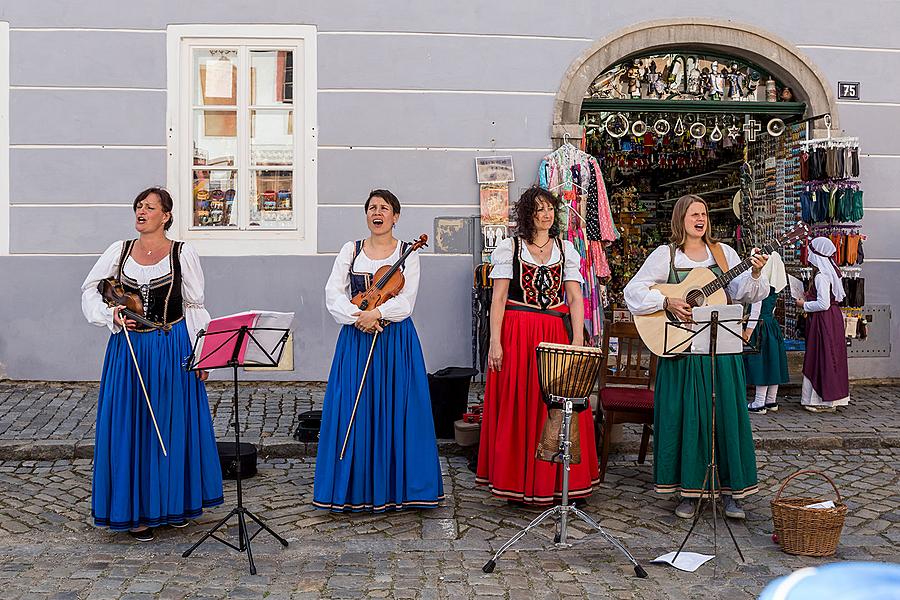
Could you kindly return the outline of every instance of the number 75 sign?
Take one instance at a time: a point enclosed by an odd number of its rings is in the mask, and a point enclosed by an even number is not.
[[[838,82],[838,99],[843,99],[860,100],[860,82],[842,82]]]

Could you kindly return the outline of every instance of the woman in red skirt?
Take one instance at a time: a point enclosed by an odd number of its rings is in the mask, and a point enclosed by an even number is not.
[[[494,495],[515,502],[530,504],[549,504],[561,497],[562,465],[535,459],[535,453],[548,412],[541,395],[537,370],[536,347],[541,342],[583,345],[584,304],[581,288],[580,257],[571,242],[557,239],[556,210],[559,201],[544,188],[532,187],[522,194],[515,207],[517,236],[503,241],[492,254],[493,297],[490,314],[491,337],[488,358],[488,370],[476,481],[489,487]],[[599,481],[591,409],[578,413],[582,462],[571,465],[569,499],[589,496]]]

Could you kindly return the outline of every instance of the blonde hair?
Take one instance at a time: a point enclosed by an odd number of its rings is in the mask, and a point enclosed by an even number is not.
[[[700,196],[692,194],[688,194],[679,198],[674,205],[671,220],[671,229],[670,242],[674,243],[679,249],[683,249],[687,236],[684,224],[685,218],[690,206],[694,203],[701,203],[707,211],[707,226],[702,239],[709,247],[719,242],[711,233],[712,226],[708,203]]]

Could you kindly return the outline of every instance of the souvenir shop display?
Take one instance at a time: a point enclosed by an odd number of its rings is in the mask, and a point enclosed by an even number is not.
[[[605,246],[619,238],[607,194],[607,188],[597,158],[577,148],[566,140],[558,149],[545,156],[539,168],[539,181],[541,186],[558,196],[562,200],[557,215],[562,237],[572,242],[582,259],[580,271],[584,279],[583,292],[585,303],[585,326],[594,345],[598,342],[604,317],[604,293],[602,281],[611,275]]]

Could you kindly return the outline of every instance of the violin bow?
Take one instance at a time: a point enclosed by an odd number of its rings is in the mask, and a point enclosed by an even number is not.
[[[343,460],[348,442],[350,433],[353,425],[359,402],[366,377],[373,353],[376,340],[377,340],[380,331],[376,331],[374,335],[370,349],[356,397],[347,430],[344,438],[339,460]]]
[[[165,455],[167,458],[167,451],[162,438],[161,434],[149,397],[136,357],[127,327],[123,325],[123,329],[125,336],[133,361],[147,405],[164,457]]]

